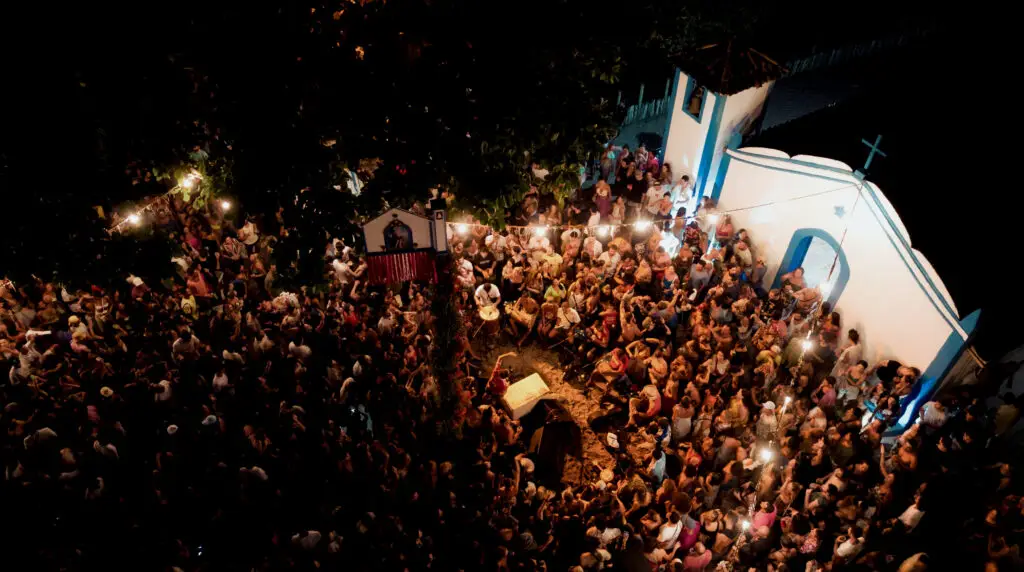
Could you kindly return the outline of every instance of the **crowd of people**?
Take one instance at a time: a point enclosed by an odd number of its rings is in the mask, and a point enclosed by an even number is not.
[[[365,257],[337,238],[325,245],[326,288],[282,288],[275,263],[275,237],[289,231],[283,215],[236,220],[215,209],[192,210],[178,199],[157,218],[177,229],[176,277],[154,285],[134,276],[81,288],[45,282],[5,284],[0,292],[0,350],[10,369],[2,388],[5,569],[313,570],[326,567],[360,570],[901,570],[948,569],[940,559],[995,571],[1016,568],[1024,507],[1012,467],[992,456],[993,446],[1021,414],[1012,395],[993,419],[978,398],[957,393],[926,404],[918,422],[896,437],[897,416],[921,371],[893,360],[867,364],[855,330],[844,331],[840,317],[796,269],[775,289],[765,289],[765,267],[750,236],[708,206],[695,221],[677,211],[683,183],[638,151],[613,187],[602,181],[561,208],[531,194],[516,213],[531,229],[496,232],[482,225],[452,225],[449,237],[456,289],[454,305],[464,323],[452,379],[437,379],[429,362],[435,341],[432,285],[369,285]],[[553,477],[500,399],[513,378],[500,367],[483,366],[488,345],[539,344],[561,353],[569,379],[600,395],[605,407],[590,422],[616,461],[571,483]],[[643,445],[650,454],[639,462],[623,450]],[[586,228],[555,228],[579,220]]]

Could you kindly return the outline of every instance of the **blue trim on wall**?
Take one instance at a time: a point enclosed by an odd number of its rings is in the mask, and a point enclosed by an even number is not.
[[[678,85],[680,80],[681,70],[676,68],[673,82],[672,83],[672,91],[669,100],[667,119],[663,131],[663,140],[661,164],[664,164],[667,157],[667,151],[669,143],[669,135],[671,131],[673,115],[676,104],[676,95],[678,91]]]
[[[852,187],[856,186],[860,183],[846,179],[840,179],[826,176],[815,173],[810,173],[803,171],[759,163],[747,158],[753,155],[737,150],[732,158],[738,161],[762,168],[786,173],[802,175],[829,181],[848,184]],[[773,158],[765,156],[756,156],[759,158]],[[852,177],[852,173],[845,173]]]
[[[735,132],[731,134],[725,153],[723,152],[718,166],[715,175],[712,191],[712,199],[717,202],[721,194],[724,183],[724,179],[727,173],[731,159],[730,154],[726,151],[738,149],[742,141],[742,134]]]
[[[911,245],[906,241],[899,229],[886,210],[872,187],[865,183],[863,186],[867,191],[890,226],[899,239],[901,243],[911,255],[915,264],[929,285],[940,299],[943,305],[950,315],[956,317],[960,316],[949,304],[934,283],[929,274],[917,259],[913,253]]]
[[[695,116],[688,111],[688,105],[693,92],[698,85],[696,81],[693,77],[688,75],[686,88],[684,89],[683,104],[680,109],[688,116],[701,123],[701,121],[708,97],[711,93],[709,89],[704,85],[704,96],[701,102],[701,106],[697,116]]]
[[[940,308],[934,297],[929,294],[925,286],[913,271],[911,264],[907,260],[900,248],[889,234],[885,233],[887,238],[896,251],[900,258],[919,286],[926,295],[926,297],[939,314],[954,331],[952,333],[958,337],[960,336],[956,331],[956,326],[958,323],[956,320],[957,315],[954,311],[950,313],[955,317],[952,319]],[[879,224],[883,223],[873,209],[869,209]],[[915,259],[915,263],[924,275],[928,276],[921,268],[919,263]],[[935,294],[941,298],[941,294],[936,290]],[[880,209],[884,214],[884,209]]]
[[[827,300],[833,308],[848,283],[850,276],[850,268],[845,255],[838,241],[829,233],[819,228],[802,228],[794,232],[772,284],[772,288],[778,288],[781,283],[781,276],[793,270],[801,265],[810,245],[812,239],[817,238],[827,243],[838,253],[839,263],[839,271],[835,279]]]
[[[739,154],[752,158],[783,160],[797,165],[815,168],[830,171],[839,174],[853,177],[855,175],[853,170],[845,170],[837,167],[826,165],[790,158],[786,158],[762,155],[739,150]],[[796,172],[804,173],[802,170]]]
[[[805,236],[801,238],[794,236],[790,241],[795,241],[795,245],[790,256],[784,255],[783,261],[786,265],[780,266],[780,270],[777,274],[772,287],[778,287],[777,283],[781,284],[780,278],[782,274],[788,273],[802,266],[814,236]],[[787,255],[789,253],[787,248]]]
[[[696,184],[698,185],[697,204],[701,204],[702,199],[705,193],[709,171],[714,157],[716,145],[726,101],[726,96],[715,94],[715,101],[700,161],[696,178]]]
[[[901,414],[895,426],[886,434],[898,434],[903,432],[915,418],[918,411],[934,394],[939,384],[946,376],[959,359],[973,339],[981,311],[977,309],[958,323],[968,335],[965,341],[954,331],[949,335],[937,354],[904,400],[901,406]]]

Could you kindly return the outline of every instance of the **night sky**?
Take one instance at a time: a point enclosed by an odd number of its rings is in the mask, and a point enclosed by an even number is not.
[[[1019,305],[1006,303],[986,282],[995,279],[1012,285],[1010,277],[1000,278],[998,268],[1008,271],[1016,266],[1012,245],[1016,243],[1015,221],[1020,202],[1015,193],[1001,190],[1007,184],[998,180],[1001,164],[993,135],[998,136],[1000,118],[985,90],[952,72],[980,61],[944,35],[937,35],[903,50],[829,72],[853,80],[848,99],[822,111],[766,131],[751,140],[752,145],[781,148],[791,155],[807,154],[838,159],[859,170],[870,151],[860,140],[883,136],[881,147],[888,157],[875,157],[867,177],[885,193],[903,220],[914,247],[925,255],[943,280],[962,317],[981,307],[982,319],[975,345],[985,359],[996,359],[1022,341],[1013,327],[1022,315]],[[997,133],[984,133],[993,127]]]

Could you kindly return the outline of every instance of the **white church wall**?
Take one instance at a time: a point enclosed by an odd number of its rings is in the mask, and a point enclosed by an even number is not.
[[[804,228],[820,228],[840,242],[851,273],[837,303],[837,310],[843,316],[843,329],[857,328],[865,344],[865,358],[870,361],[891,357],[926,368],[952,332],[956,331],[956,320],[937,308],[926,281],[912,269],[908,250],[902,248],[868,190],[858,191],[859,182],[851,173],[824,169],[795,163],[774,153],[768,157],[753,150],[732,152],[719,203],[720,210],[747,209],[730,214],[737,229],[746,228],[751,234],[757,254],[764,256],[769,269],[764,284],[771,285],[796,230]]]
[[[725,173],[718,173],[723,166],[723,159],[735,134],[741,137],[747,134],[761,115],[768,95],[772,87],[772,82],[764,85],[749,88],[739,93],[727,96],[720,116],[717,121],[712,121],[709,128],[717,130],[713,147],[714,152],[704,189],[704,195],[713,195],[715,191],[714,186],[721,183]]]
[[[741,92],[728,96],[723,110],[721,124],[724,133],[738,132],[745,135],[762,113],[765,102],[773,84],[767,82],[766,84],[749,88]]]
[[[693,179],[696,177],[713,110],[718,96],[708,91],[702,108],[699,121],[684,111],[689,75],[677,70],[665,140],[664,160],[672,164],[673,171],[677,176],[688,175]]]

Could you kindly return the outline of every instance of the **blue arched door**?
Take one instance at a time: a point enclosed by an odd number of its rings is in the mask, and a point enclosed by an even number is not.
[[[812,253],[815,259],[820,261],[824,258],[827,268],[822,269],[821,274],[831,273],[829,280],[832,286],[826,300],[834,307],[849,280],[850,269],[839,242],[827,232],[818,228],[803,228],[794,232],[773,283],[771,287],[776,288],[780,286],[782,275],[803,266],[808,259],[808,254]],[[815,285],[819,284],[808,281]]]

